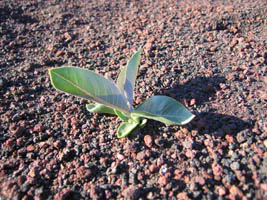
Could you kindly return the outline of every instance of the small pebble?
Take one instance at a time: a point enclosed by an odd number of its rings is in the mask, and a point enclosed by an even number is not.
[[[137,153],[136,159],[138,160],[142,160],[145,159],[146,156],[145,151],[140,151],[142,152]]]
[[[119,153],[117,155],[118,160],[120,160],[120,161],[125,159],[124,155],[123,155]]]
[[[137,199],[140,195],[140,190],[137,186],[131,185],[130,186],[126,188],[126,189],[122,191],[122,194],[126,199],[133,200]]]
[[[230,164],[230,167],[233,171],[238,170],[239,170],[240,166],[241,165],[237,162],[234,162]]]
[[[156,171],[157,169],[157,165],[155,164],[151,164],[149,167],[149,171],[152,173]]]
[[[167,178],[164,176],[160,176],[158,180],[158,184],[162,186],[165,186],[168,182],[168,178]]]
[[[220,176],[218,177],[222,176],[223,170],[223,168],[217,163],[213,163],[212,165],[212,169],[213,173],[215,176]]]
[[[144,140],[146,146],[150,148],[152,147],[153,141],[151,136],[149,135],[145,135]]]
[[[187,149],[191,149],[193,144],[193,141],[190,137],[189,139],[185,139],[185,141],[183,141],[183,146]]]
[[[25,128],[19,125],[11,124],[13,125],[10,125],[9,129],[12,134],[16,137],[21,137],[25,129]]]

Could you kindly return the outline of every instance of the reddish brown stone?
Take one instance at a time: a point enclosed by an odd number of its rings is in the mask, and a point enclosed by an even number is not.
[[[223,196],[227,193],[226,192],[225,188],[224,188],[220,186],[217,187],[218,194],[219,196]]]
[[[188,196],[186,192],[182,192],[178,193],[176,197],[178,198],[176,199],[183,200],[190,200],[190,198]]]
[[[264,183],[260,185],[261,190],[266,191],[267,191],[267,184],[265,183]]]
[[[217,163],[213,163],[212,165],[212,169],[214,176],[217,176],[221,177],[223,172],[223,168]]]
[[[117,155],[118,160],[120,160],[120,161],[125,159],[125,156],[119,153]]]
[[[33,178],[39,175],[39,171],[38,167],[32,167],[29,172],[28,175],[29,176]]]
[[[149,135],[145,135],[144,140],[145,143],[147,147],[151,148],[153,143],[152,137]]]
[[[77,178],[81,179],[85,179],[89,178],[92,174],[92,173],[91,169],[85,168],[85,166],[82,166],[78,168],[77,171]]]
[[[241,198],[241,200],[243,196],[244,196],[241,190],[237,187],[233,185],[232,187],[231,185],[229,198],[234,200],[238,198]]]
[[[164,176],[160,176],[158,179],[158,184],[162,186],[165,186],[168,182],[169,181],[168,178],[167,178]]]
[[[193,159],[195,157],[196,153],[194,150],[192,150],[188,149],[186,152],[186,154],[185,154],[188,158]]]
[[[191,99],[190,102],[190,106],[192,106],[196,104],[196,100],[195,99]]]
[[[157,168],[158,169],[156,164],[151,164],[149,167],[149,171],[152,173],[156,172]]]
[[[34,132],[42,132],[43,130],[43,126],[40,124],[36,124],[33,129]]]
[[[140,195],[140,190],[137,186],[131,185],[130,186],[126,188],[126,189],[122,191],[122,195],[126,198],[130,200],[132,200],[137,199]]]
[[[205,180],[202,176],[196,176],[195,179],[195,181],[201,185],[204,185],[206,181]]]
[[[28,145],[26,149],[28,152],[31,152],[35,150],[35,149],[34,145],[30,144],[32,145]]]
[[[136,159],[138,160],[142,160],[145,159],[146,156],[144,151],[140,151],[142,152],[137,153]]]
[[[12,147],[15,143],[15,142],[12,138],[8,138],[10,139],[6,140],[5,144],[8,149],[12,149]]]
[[[227,134],[225,137],[228,142],[230,143],[234,143],[234,138],[230,135]]]
[[[21,137],[25,129],[24,127],[18,125],[12,124],[11,126],[10,124],[9,131],[16,137]]]

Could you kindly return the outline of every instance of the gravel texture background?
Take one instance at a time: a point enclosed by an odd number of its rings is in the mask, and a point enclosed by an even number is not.
[[[206,0],[200,1],[148,0],[140,1],[68,0],[64,1],[56,0],[0,0],[0,199],[21,199],[25,200],[50,199],[185,199],[267,199],[267,158],[266,87],[267,81],[266,74],[267,2],[263,0],[212,1]],[[109,74],[114,80],[131,56],[143,44],[142,58],[136,85],[135,104],[141,103],[144,99],[157,94],[161,94],[173,97],[188,107],[197,117],[187,126],[169,126],[150,120],[145,128],[134,132],[127,138],[117,140],[116,131],[120,122],[116,116],[92,114],[85,110],[86,101],[59,92],[52,88],[47,69],[65,64],[86,68],[102,74]]]

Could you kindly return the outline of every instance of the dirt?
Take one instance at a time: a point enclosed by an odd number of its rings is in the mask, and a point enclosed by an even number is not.
[[[266,78],[267,53],[266,48],[267,3],[263,0],[213,1],[204,0],[194,1],[181,0],[109,1],[100,0],[82,1],[1,0],[0,5],[0,185],[0,199],[181,199],[263,199],[267,197],[267,167]],[[170,96],[181,102],[198,117],[186,126],[170,126],[150,120],[145,128],[137,130],[127,138],[119,139],[115,135],[120,122],[116,116],[89,113],[85,108],[87,101],[56,91],[51,85],[48,74],[48,68],[65,65],[82,67],[116,79],[120,70],[139,46],[143,46],[142,58],[137,80],[134,100],[137,105],[147,98],[157,94]]]

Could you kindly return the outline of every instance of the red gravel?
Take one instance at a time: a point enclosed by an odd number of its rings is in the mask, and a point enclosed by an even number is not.
[[[0,4],[0,173],[0,199],[139,199],[263,199],[267,197],[267,170],[266,75],[267,54],[266,47],[267,3],[263,0],[217,1],[190,1],[186,0],[142,1],[94,1],[70,0],[66,1],[2,0]],[[119,139],[115,135],[120,122],[115,116],[92,114],[85,110],[86,101],[64,94],[53,89],[50,82],[47,69],[65,64],[81,67],[116,78],[120,68],[124,66],[131,55],[143,44],[142,58],[136,86],[135,103],[138,104],[150,96],[161,94],[170,96],[184,103],[197,116],[188,126],[169,126],[150,120],[144,129],[137,130],[127,138]]]

